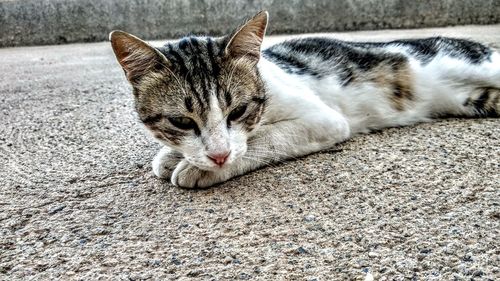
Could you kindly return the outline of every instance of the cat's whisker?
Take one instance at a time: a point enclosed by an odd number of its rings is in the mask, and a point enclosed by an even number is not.
[[[247,154],[251,156],[259,157],[272,160],[274,162],[280,163],[284,163],[288,161],[286,160],[297,160],[300,159],[289,155],[283,154],[282,156],[284,157],[278,157],[274,154],[266,154],[252,153]]]
[[[269,149],[261,148],[263,149],[256,148],[252,148],[254,149],[249,149],[248,148],[247,153],[252,152],[256,152],[265,153],[281,155],[289,155],[285,152],[281,151],[277,149]]]
[[[269,154],[253,153],[249,153],[248,155],[265,158],[266,159],[278,160],[283,159],[292,159],[294,158],[287,155],[283,155],[279,156],[273,154]]]
[[[264,166],[276,167],[276,163],[272,162],[274,161],[269,161],[262,158],[256,157],[246,156],[244,156],[241,158],[255,162],[264,164]]]
[[[254,155],[258,155],[266,157],[283,158],[291,158],[293,157],[289,154],[281,151],[267,150],[250,150],[245,154]]]
[[[287,136],[285,135],[283,139],[275,144],[274,143],[274,147],[278,147],[277,148],[281,146],[286,147],[285,143],[286,144],[290,139],[293,139],[299,141],[308,141],[308,138],[304,137],[298,137],[294,138],[293,136]],[[264,145],[267,143],[269,143],[269,138],[262,138],[264,139],[255,140],[251,140],[247,142],[247,145],[251,146],[255,146]],[[277,138],[278,140],[281,138]]]
[[[299,156],[299,158],[292,155],[291,155],[283,150],[275,149],[269,149],[256,147],[252,147],[247,150],[248,155],[249,154],[259,154],[267,157],[269,154],[272,158],[273,157],[284,159],[292,159],[296,160],[301,158]]]
[[[246,158],[251,159],[257,162],[264,163],[264,161],[268,165],[276,166],[276,164],[282,164],[288,162],[284,159],[274,158],[268,158],[260,156],[255,156],[251,155]],[[293,158],[287,158],[289,160]]]

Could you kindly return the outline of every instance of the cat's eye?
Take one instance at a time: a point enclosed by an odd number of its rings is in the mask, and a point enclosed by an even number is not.
[[[190,118],[186,117],[169,117],[168,119],[171,124],[180,129],[187,130],[193,129],[197,128],[195,121]]]
[[[243,115],[246,111],[247,107],[247,105],[243,105],[241,106],[240,106],[231,111],[231,112],[228,116],[228,121],[234,121],[238,119],[243,116]]]

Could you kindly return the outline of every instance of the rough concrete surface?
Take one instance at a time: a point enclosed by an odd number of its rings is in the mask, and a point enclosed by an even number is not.
[[[0,47],[5,46],[56,44],[72,42],[90,42],[106,40],[110,30],[123,29],[147,39],[170,38],[189,32],[219,34],[228,32],[240,24],[244,18],[264,9],[269,10],[272,23],[268,32],[275,33],[330,32],[335,31],[390,28],[407,28],[473,24],[489,24],[500,23],[500,0],[421,0],[417,1],[399,0],[280,0],[168,0],[31,0],[0,0]]]
[[[327,151],[259,170],[210,189],[196,191],[180,189],[153,177],[149,163],[159,147],[145,134],[132,109],[132,97],[121,70],[115,61],[108,43],[94,43],[55,46],[0,49],[0,199],[0,280],[364,280],[369,271],[376,280],[499,280],[500,119],[451,119],[403,128],[395,128],[357,137]],[[443,34],[474,38],[485,42],[500,43],[500,25],[433,29],[332,34],[337,37],[361,40]]]

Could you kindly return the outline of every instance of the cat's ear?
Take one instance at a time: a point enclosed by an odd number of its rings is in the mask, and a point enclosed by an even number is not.
[[[234,58],[246,57],[256,62],[260,59],[260,55],[261,45],[265,34],[268,21],[268,11],[261,11],[236,31],[229,40],[225,50],[225,54]]]
[[[113,50],[118,61],[125,72],[127,79],[133,84],[144,75],[150,71],[157,70],[168,66],[168,62],[164,55],[144,41],[132,35],[122,31],[112,31],[109,36]]]

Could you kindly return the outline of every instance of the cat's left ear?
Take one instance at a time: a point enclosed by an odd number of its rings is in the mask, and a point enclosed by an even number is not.
[[[226,47],[225,51],[226,55],[236,58],[245,57],[252,60],[256,63],[260,58],[261,45],[266,31],[268,20],[268,11],[261,11],[246,23],[232,35]]]

